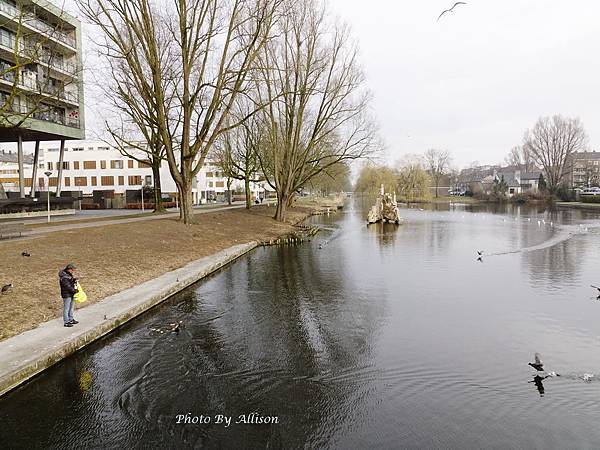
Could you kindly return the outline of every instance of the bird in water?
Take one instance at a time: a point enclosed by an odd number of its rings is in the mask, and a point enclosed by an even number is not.
[[[11,291],[13,287],[12,283],[11,283],[4,285],[0,290],[1,294],[6,295],[4,294],[8,294]]]
[[[528,365],[529,365],[538,371],[543,372],[544,370],[544,366],[543,362],[539,353],[535,353],[534,357],[535,361],[534,363],[528,363]]]
[[[20,254],[24,257],[29,257],[32,255],[29,252],[25,251],[24,251]]]
[[[180,322],[177,322],[169,324],[170,330],[172,332],[179,333],[182,322],[183,321],[178,321]]]
[[[534,383],[540,395],[540,397],[543,397],[545,393],[545,388],[542,381],[549,377],[549,375],[543,377],[539,375],[535,375],[533,380],[528,382],[530,383]]]

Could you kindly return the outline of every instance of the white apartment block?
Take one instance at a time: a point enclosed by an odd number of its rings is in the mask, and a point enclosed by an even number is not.
[[[101,141],[66,141],[62,167],[62,191],[80,191],[85,196],[91,196],[94,191],[112,191],[116,194],[123,194],[128,190],[139,190],[143,185],[154,186],[152,169],[146,164],[124,155],[117,149]],[[201,170],[193,183],[193,193],[194,203],[198,204],[213,200],[223,201],[226,199],[227,179],[219,169],[208,161]],[[46,191],[48,179],[44,173],[50,171],[49,183],[51,191],[58,185],[58,173],[60,157],[60,142],[41,142],[36,183],[37,191]],[[8,156],[0,168],[0,181],[7,192],[19,192],[18,165]],[[162,192],[174,198],[178,190],[169,170],[168,163],[164,161],[161,166],[160,172]],[[251,183],[251,190],[254,198],[264,197],[266,183]],[[33,169],[30,160],[26,158],[24,175],[26,187],[31,189],[31,178]],[[244,186],[242,181],[233,180],[231,190],[243,195]],[[144,154],[139,152],[139,160],[144,161]],[[133,149],[127,153],[136,155]]]

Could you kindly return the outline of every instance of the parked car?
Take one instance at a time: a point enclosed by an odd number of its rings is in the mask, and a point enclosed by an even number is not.
[[[467,191],[459,190],[451,190],[450,192],[449,190],[449,195],[452,196],[465,196],[466,192]]]
[[[600,195],[600,187],[593,187],[589,188],[585,188],[581,193],[581,195]]]

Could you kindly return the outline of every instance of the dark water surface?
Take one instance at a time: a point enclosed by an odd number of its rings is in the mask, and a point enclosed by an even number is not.
[[[405,226],[364,226],[363,213],[351,205],[342,213],[313,220],[325,229],[311,242],[300,246],[261,248],[242,259],[0,399],[0,447],[7,448],[505,448],[600,448],[600,306],[589,284],[600,284],[600,231],[598,214],[569,210],[553,212],[513,207],[478,209],[455,207],[448,211],[404,209]],[[277,417],[278,424],[214,424],[217,413],[238,418],[253,412],[265,417]],[[534,381],[533,371],[527,364],[537,351],[543,354],[547,369],[563,376]],[[176,424],[177,416],[210,416],[211,424]],[[179,334],[152,331],[164,324],[181,320],[185,326]],[[493,255],[476,262],[476,249]]]

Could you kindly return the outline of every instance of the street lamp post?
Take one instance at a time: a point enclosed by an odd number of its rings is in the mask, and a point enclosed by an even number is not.
[[[47,178],[47,223],[50,223],[50,177],[53,173],[50,171],[46,171],[45,174]]]
[[[144,202],[144,195],[145,179],[142,183],[141,192],[141,205],[142,213],[145,213]]]

